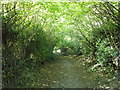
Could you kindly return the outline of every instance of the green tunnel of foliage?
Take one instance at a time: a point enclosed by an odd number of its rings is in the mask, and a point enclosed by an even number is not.
[[[96,64],[101,62],[103,63],[110,59],[117,57],[119,55],[120,45],[120,41],[119,43],[120,37],[120,22],[120,9],[118,3],[119,2],[34,2],[2,2],[2,34],[3,40],[2,38],[3,62],[3,81],[4,79],[3,85],[8,86],[6,85],[19,76],[20,72],[26,67],[31,67],[35,66],[45,60],[52,59],[56,56],[53,53],[53,52],[55,48],[63,50],[61,49],[67,48],[65,53],[70,54],[78,54],[76,55],[82,54],[87,56],[85,57],[90,57],[95,60]]]

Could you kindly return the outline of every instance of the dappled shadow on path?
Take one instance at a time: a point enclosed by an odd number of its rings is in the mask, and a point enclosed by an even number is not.
[[[76,57],[70,56],[59,56],[59,58],[58,59],[51,62],[51,63],[46,62],[45,65],[39,67],[33,68],[28,68],[22,72],[21,78],[16,82],[20,84],[17,86],[21,87],[40,88],[94,88],[99,87],[99,83],[100,84],[98,80],[101,80],[99,79],[95,79],[95,75],[92,73],[88,72],[82,62],[83,62],[82,59],[77,59]]]
[[[59,81],[60,83],[63,88],[86,88],[92,86],[93,86],[93,85],[92,81],[89,80],[84,78],[84,73],[85,75],[84,68],[83,69],[82,65],[76,64],[78,63],[72,62],[74,61],[69,59],[74,59],[69,57],[65,57],[61,59],[60,62],[62,68],[61,71],[63,74],[60,76],[63,78],[59,79]],[[81,67],[79,67],[80,65]],[[86,74],[87,76],[87,73]]]

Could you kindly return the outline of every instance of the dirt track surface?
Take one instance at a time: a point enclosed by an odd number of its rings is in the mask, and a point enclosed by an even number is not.
[[[83,64],[82,61],[83,63],[82,59],[71,56],[59,56],[59,58],[58,59],[48,63],[47,61],[45,64],[45,65],[39,67],[33,68],[29,68],[23,71],[23,72],[20,79],[17,81],[16,86],[14,83],[13,87],[23,87],[26,88],[26,87],[33,88],[94,88],[99,87],[103,82],[103,85],[107,83],[108,83],[105,79],[95,75],[96,73],[94,74],[86,70],[86,68]],[[102,80],[101,81],[101,82],[98,81]],[[17,85],[18,84],[20,85]]]

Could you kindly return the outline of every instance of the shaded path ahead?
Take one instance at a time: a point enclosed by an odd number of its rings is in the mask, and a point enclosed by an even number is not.
[[[84,88],[90,86],[88,85],[92,85],[93,87],[92,82],[90,82],[87,78],[86,80],[84,76],[85,74],[84,70],[83,65],[80,66],[79,64],[74,62],[72,60],[71,61],[69,56],[69,58],[65,57],[63,57],[60,61],[61,67],[62,67],[61,71],[63,72],[63,78],[62,78],[58,81],[60,81],[60,84],[62,84],[62,87],[66,88],[70,87],[68,88]],[[88,75],[87,72],[86,75]]]
[[[71,56],[60,56],[58,60],[55,60],[50,63],[46,62],[45,65],[39,67],[33,68],[28,68],[24,71],[23,72],[21,78],[17,81],[21,86],[19,87],[23,87],[38,88],[90,88],[97,87],[102,83],[98,83],[100,82],[98,81],[103,79],[99,77],[98,76],[96,80],[96,76],[91,73],[87,71],[86,72],[85,66],[81,63],[83,62],[82,59],[80,60],[75,57],[75,58]],[[106,81],[104,80],[102,81],[106,83]],[[16,86],[17,88],[17,85]]]

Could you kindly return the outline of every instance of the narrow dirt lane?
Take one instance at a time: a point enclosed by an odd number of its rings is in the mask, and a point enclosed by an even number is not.
[[[90,73],[83,71],[86,69],[84,69],[82,64],[80,65],[76,62],[72,59],[74,58],[70,59],[70,57],[62,57],[60,61],[59,61],[61,68],[62,66],[61,72],[62,72],[64,73],[60,76],[63,77],[59,79],[59,83],[62,84],[59,86],[62,86],[64,88],[85,88],[90,87],[95,85],[92,84],[97,84],[91,81],[93,80],[89,80],[89,78],[86,79],[85,76],[89,77],[87,76],[89,75],[90,77]]]
[[[64,59],[62,59],[60,63],[62,68],[63,75],[61,76],[64,77],[60,79],[60,82],[63,88],[68,88],[66,87],[72,88],[77,87],[75,88],[83,87],[87,87],[84,85],[86,84],[82,82],[82,78],[81,80],[79,79],[77,78],[79,77],[77,77],[79,73],[77,71],[78,67],[77,69],[77,65],[76,65],[69,60],[68,61],[65,57]]]
[[[22,74],[20,79],[16,81],[17,83],[12,87],[17,87],[17,86],[21,87],[40,88],[91,88],[98,87],[100,83],[99,82],[98,80],[102,80],[102,78],[98,77],[99,79],[96,80],[94,76],[95,76],[94,74],[87,71],[86,70],[84,65],[83,65],[81,60],[77,61],[76,57],[74,58],[70,56],[62,56],[57,59],[59,60],[55,60],[50,63],[46,62],[45,65],[39,67],[31,68],[27,68]],[[20,85],[17,85],[18,84]]]

